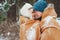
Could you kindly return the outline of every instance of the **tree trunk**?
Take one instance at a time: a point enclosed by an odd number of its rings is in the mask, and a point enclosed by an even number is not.
[[[13,5],[7,13],[7,17],[9,20],[10,22],[10,20],[14,22],[16,21],[16,5]]]

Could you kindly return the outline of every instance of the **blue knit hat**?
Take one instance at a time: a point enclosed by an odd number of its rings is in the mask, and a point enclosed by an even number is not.
[[[41,0],[36,0],[39,1]],[[42,0],[45,1],[47,0]]]
[[[47,2],[44,0],[38,0],[35,4],[34,2],[33,9],[37,11],[43,12],[44,10],[47,6]]]

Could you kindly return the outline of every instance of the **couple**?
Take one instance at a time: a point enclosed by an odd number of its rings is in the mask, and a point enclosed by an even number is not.
[[[33,7],[31,5],[30,8],[29,7],[25,7],[26,8],[25,11],[21,11],[22,14],[24,13],[25,15],[24,16],[26,16],[27,18],[23,17],[22,16],[20,17],[20,21],[21,23],[20,23],[20,40],[60,40],[60,38],[59,38],[60,36],[59,36],[60,35],[60,27],[59,26],[55,19],[56,19],[57,15],[53,6],[50,5],[50,6],[47,7],[47,4],[45,0],[39,0],[33,5]],[[28,13],[30,12],[31,14],[26,14],[27,13],[26,11],[28,11],[29,10],[29,12]],[[26,10],[27,8],[29,8],[28,10]],[[33,20],[30,20],[30,19],[33,19]],[[28,15],[28,17],[26,15]],[[30,17],[28,18],[28,17]],[[31,18],[29,19],[29,18]],[[41,18],[43,18],[41,19]],[[51,7],[50,7],[51,6]],[[46,8],[47,7],[47,8]],[[23,9],[24,9],[24,8]]]
[[[20,23],[24,23],[25,21],[24,19],[23,22],[22,22],[22,20],[24,17],[27,17],[34,20],[38,20],[38,19],[41,20],[42,15],[45,8],[47,7],[47,2],[45,0],[39,0],[38,1],[34,3],[34,5],[33,6],[27,3],[21,8],[20,12],[22,16],[20,16],[21,18],[20,18]],[[22,18],[22,16],[25,16]]]

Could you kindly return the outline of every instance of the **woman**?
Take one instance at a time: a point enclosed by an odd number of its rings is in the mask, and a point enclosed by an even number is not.
[[[46,6],[47,6],[47,4],[46,1],[37,1],[36,3],[35,2],[32,9],[30,6],[29,11],[31,13],[33,18],[32,19],[34,19],[34,20],[31,20],[23,23],[22,25],[20,25],[20,40],[40,40],[40,21],[38,21],[37,19],[40,19],[41,18],[42,14]],[[28,12],[26,10],[28,8],[26,7],[25,11],[24,11],[25,16],[28,14],[26,12]],[[29,15],[28,15],[29,16]],[[36,19],[36,20],[35,19]]]

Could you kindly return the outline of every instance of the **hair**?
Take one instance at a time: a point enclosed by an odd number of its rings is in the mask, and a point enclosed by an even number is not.
[[[41,21],[42,17],[41,17],[37,19],[35,19],[33,20],[37,20]]]

